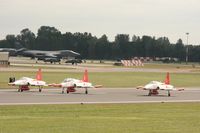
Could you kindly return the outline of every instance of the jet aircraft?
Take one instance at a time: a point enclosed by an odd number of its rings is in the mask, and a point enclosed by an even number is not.
[[[64,81],[62,83],[58,84],[52,83],[54,84],[49,84],[49,86],[58,87],[62,88],[62,93],[64,93],[65,92],[65,88],[66,89],[66,93],[73,92],[74,92],[78,89],[85,89],[85,94],[88,94],[88,88],[98,88],[103,86],[99,85],[93,86],[92,83],[89,82],[88,78],[88,74],[87,70],[85,70],[83,78],[83,80],[76,79],[72,78],[68,78],[64,79]]]
[[[158,95],[160,93],[157,91],[162,90],[169,92],[166,94],[169,96],[171,96],[170,90],[171,91],[176,91],[174,90],[181,91],[185,89],[182,88],[178,89],[176,88],[172,85],[170,85],[170,78],[169,73],[167,73],[166,78],[163,84],[163,82],[156,81],[152,81],[144,86],[138,86],[137,89],[149,90],[147,91],[149,91],[148,96],[154,95]]]
[[[80,54],[71,50],[66,50],[50,51],[34,50],[29,50],[25,48],[22,48],[16,51],[18,52],[15,54],[26,57],[31,57],[33,59],[41,60],[45,62],[55,63],[56,62],[60,62],[60,59],[65,58],[74,58],[78,56],[80,56]]]
[[[48,85],[46,83],[45,81],[42,81],[42,74],[41,69],[39,69],[36,76],[36,79],[34,79],[27,77],[23,77],[18,80],[8,83],[8,85],[15,86],[19,86],[18,92],[24,92],[22,91],[30,90],[29,86],[35,86],[39,87],[39,92],[41,92],[43,87]]]

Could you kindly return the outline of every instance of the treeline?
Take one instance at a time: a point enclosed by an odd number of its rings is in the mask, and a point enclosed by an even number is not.
[[[23,47],[30,49],[43,50],[61,50],[66,49],[75,51],[80,53],[83,59],[113,59],[122,58],[126,59],[134,57],[170,57],[177,58],[184,62],[186,54],[186,47],[183,43],[179,38],[176,44],[171,44],[167,37],[163,37],[157,38],[149,36],[143,36],[141,37],[134,35],[131,37],[127,34],[119,34],[115,36],[115,40],[112,42],[109,41],[106,35],[103,35],[99,38],[98,38],[90,33],[84,32],[86,33],[73,33],[67,32],[63,34],[57,29],[54,27],[45,26],[41,26],[38,30],[37,36],[31,31],[27,28],[22,30],[19,35],[15,36],[16,35],[7,35],[5,39],[0,41],[0,47],[14,48],[18,48]],[[189,51],[188,55],[189,57],[189,61],[200,62],[200,45],[189,45]]]

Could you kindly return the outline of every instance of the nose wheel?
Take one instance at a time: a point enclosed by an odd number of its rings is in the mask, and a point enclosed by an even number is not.
[[[44,87],[40,86],[39,87],[39,92],[42,92],[42,88]]]
[[[168,97],[172,96],[171,95],[169,90],[168,93]]]
[[[62,94],[64,94],[64,88],[62,88]]]
[[[88,89],[86,87],[85,92],[85,94],[88,94]]]

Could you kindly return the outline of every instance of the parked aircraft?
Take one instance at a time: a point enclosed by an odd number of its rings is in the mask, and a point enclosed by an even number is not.
[[[85,70],[83,78],[83,80],[76,79],[72,78],[68,78],[64,79],[64,81],[62,83],[58,84],[52,83],[54,84],[49,84],[49,86],[58,87],[62,88],[62,94],[63,92],[64,94],[65,88],[67,93],[71,92],[75,92],[78,88],[83,89],[85,89],[85,94],[88,94],[88,88],[98,88],[102,86],[100,85],[93,86],[92,83],[89,82],[88,78],[88,74],[87,70]]]
[[[137,89],[149,90],[148,96],[154,95],[158,95],[159,94],[158,90],[163,90],[168,92],[168,96],[171,96],[170,91],[174,91],[175,90],[180,91],[185,90],[181,88],[179,89],[176,88],[172,85],[170,85],[170,78],[169,73],[167,73],[166,78],[163,84],[163,82],[156,81],[152,81],[144,86],[138,86]]]
[[[34,79],[27,77],[23,77],[18,80],[14,81],[9,81],[11,82],[7,84],[13,86],[19,86],[18,92],[19,91],[20,92],[22,92],[26,90],[30,90],[29,86],[35,86],[39,87],[39,92],[41,92],[43,87],[48,85],[45,83],[47,82],[42,81],[42,74],[41,69],[39,69],[36,76],[36,79]]]
[[[23,49],[19,49],[17,52],[17,55],[20,55],[26,57],[31,57],[32,59],[37,58],[35,59],[41,60],[45,62],[55,63],[56,62],[60,62],[60,59],[65,58],[74,58],[78,56],[80,56],[80,54],[71,50],[64,50],[54,51],[50,51],[34,50],[29,50],[25,48],[21,48]]]

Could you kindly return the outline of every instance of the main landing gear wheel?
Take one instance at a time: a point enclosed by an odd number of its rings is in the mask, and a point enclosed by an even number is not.
[[[88,94],[88,91],[86,87],[85,94]]]
[[[64,94],[65,88],[62,88],[62,94]]]
[[[67,88],[67,94],[69,94],[69,90]]]
[[[43,91],[41,90],[43,89],[39,88],[39,92]]]
[[[168,92],[168,97],[172,96],[171,95],[169,91]]]
[[[18,91],[19,92],[23,92],[22,86],[19,86]]]
[[[149,90],[148,96],[151,96],[151,90]]]
[[[23,92],[23,90],[22,89],[18,89],[18,92]]]

